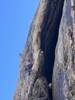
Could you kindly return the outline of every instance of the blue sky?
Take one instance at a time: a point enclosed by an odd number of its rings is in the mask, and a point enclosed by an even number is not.
[[[21,53],[24,47],[26,41],[27,35],[29,28],[31,22],[37,7],[39,2],[38,0],[0,0],[0,100],[14,100],[12,99],[15,92],[17,81],[19,70],[19,59],[20,61],[19,53]]]

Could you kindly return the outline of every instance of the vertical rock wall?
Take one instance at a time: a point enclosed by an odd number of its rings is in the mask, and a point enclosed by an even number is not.
[[[48,8],[50,4],[50,1],[48,0],[41,0],[39,6],[39,7],[32,22],[28,37],[26,45],[21,59],[20,70],[20,77],[19,79],[17,88],[15,98],[14,96],[14,100],[47,100],[49,99],[48,94],[47,81],[45,77],[43,75],[42,77],[42,72],[41,72],[44,62],[44,53],[42,49],[41,48],[41,42],[40,38],[42,33],[41,32],[43,28],[44,19],[47,17]]]
[[[21,58],[20,69],[20,76],[19,78],[17,87],[15,97],[14,95],[14,100],[52,100],[52,91],[51,87],[52,77],[53,68],[54,58],[54,53],[56,45],[58,34],[59,27],[60,23],[60,20],[62,15],[62,11],[64,0],[40,0],[40,3],[34,18],[31,25],[28,37],[24,51]]]
[[[75,0],[65,0],[64,4],[62,17],[60,26],[59,31],[58,41],[55,53],[55,61],[53,75],[53,100],[75,100]]]

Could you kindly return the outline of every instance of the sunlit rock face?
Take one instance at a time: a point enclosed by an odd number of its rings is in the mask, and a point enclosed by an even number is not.
[[[62,17],[60,25],[59,32],[58,41],[55,53],[55,61],[53,75],[53,100],[75,100],[75,0],[65,0],[64,4]]]

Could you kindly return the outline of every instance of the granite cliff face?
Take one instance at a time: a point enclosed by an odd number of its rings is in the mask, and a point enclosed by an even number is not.
[[[60,25],[59,32],[58,41],[55,53],[56,57],[55,56],[55,61],[53,75],[53,96],[54,100],[75,100],[75,0],[65,0],[64,4],[62,17]]]
[[[75,57],[74,54],[75,48],[74,40],[75,34],[74,36],[75,29],[74,31],[75,25],[75,11],[74,13],[75,8],[73,0],[40,0],[40,3],[33,20],[31,25],[27,40],[26,45],[23,52],[21,59],[20,68],[20,73],[17,87],[16,92],[14,98],[14,100],[74,100],[75,91],[74,82],[75,77],[74,74],[74,66],[75,60],[74,62]],[[58,43],[57,41],[58,38]]]

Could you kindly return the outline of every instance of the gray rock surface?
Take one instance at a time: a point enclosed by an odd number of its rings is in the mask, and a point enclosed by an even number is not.
[[[55,61],[53,75],[53,84],[52,82],[53,88],[53,100],[75,100],[75,0],[65,0],[64,4],[62,17],[60,26],[59,31],[58,41],[55,53]]]
[[[54,57],[54,53],[57,39],[59,27],[60,21],[62,15],[62,11],[64,0],[40,0],[40,3],[34,18],[31,25],[27,40],[26,45],[23,52],[21,59],[20,68],[20,73],[17,86],[16,92],[14,98],[14,100],[52,100],[52,75],[53,69]]]

